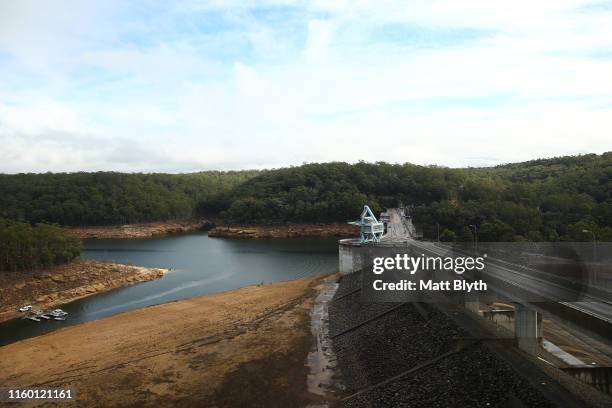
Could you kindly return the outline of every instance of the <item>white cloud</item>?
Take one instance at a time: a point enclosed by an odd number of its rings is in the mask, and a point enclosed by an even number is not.
[[[586,1],[492,3],[484,0],[457,1],[418,1],[407,2],[340,1],[336,2],[178,2],[167,9],[154,3],[108,4],[92,8],[79,2],[59,3],[47,13],[37,13],[36,2],[0,5],[0,69],[8,74],[0,87],[0,171],[123,170],[191,171],[200,169],[261,167],[334,160],[381,160],[458,166],[488,164],[551,156],[612,150],[607,134],[612,124],[612,40],[611,11],[590,11]],[[378,29],[392,27],[396,34],[387,39]]]

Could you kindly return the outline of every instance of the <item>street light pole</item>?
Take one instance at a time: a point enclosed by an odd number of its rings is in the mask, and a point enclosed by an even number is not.
[[[478,249],[478,234],[477,236],[478,231],[477,227],[475,224],[471,224],[468,226],[473,227],[474,231],[474,242],[475,250],[477,253]]]
[[[437,227],[437,242],[440,242],[440,228],[439,223],[436,223]]]

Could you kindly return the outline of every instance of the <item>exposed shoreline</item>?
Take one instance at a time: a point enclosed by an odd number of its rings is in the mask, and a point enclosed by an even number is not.
[[[214,294],[147,307],[76,325],[0,347],[0,359],[3,363],[0,381],[6,387],[57,387],[77,389],[78,406],[108,406],[141,404],[154,406],[198,406],[202,405],[231,406],[303,406],[321,402],[321,397],[308,392],[306,358],[313,345],[310,316],[314,300],[322,288],[325,277],[318,276],[264,285],[255,285]],[[51,358],[33,359],[31,353],[48,353]]]
[[[191,232],[210,228],[215,225],[212,221],[205,219],[188,219],[182,220],[132,224],[107,226],[66,227],[66,232],[71,236],[83,239],[92,238],[104,239],[105,238],[124,239],[147,238],[158,236]]]
[[[76,260],[60,266],[43,270],[34,271],[4,272],[0,274],[0,297],[3,301],[0,305],[0,322],[16,318],[22,315],[17,309],[27,303],[41,309],[54,307],[102,292],[140,282],[161,278],[169,270],[157,268],[149,268],[90,260]]]
[[[276,225],[253,225],[231,226],[218,226],[211,229],[208,233],[210,237],[254,238],[282,238],[305,237],[331,237],[336,236],[341,237],[358,235],[358,227],[345,223],[331,223],[329,224],[298,224]]]
[[[223,221],[206,219],[188,219],[183,220],[108,226],[65,227],[68,235],[83,239],[137,239],[207,230],[210,237],[250,238],[254,239],[261,238],[325,237],[331,237],[336,236],[341,237],[356,236],[359,230],[356,226],[345,223],[307,224],[264,224],[242,225],[229,225]]]

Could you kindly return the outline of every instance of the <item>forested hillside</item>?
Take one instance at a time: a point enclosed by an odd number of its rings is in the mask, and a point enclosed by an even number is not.
[[[80,253],[80,240],[66,235],[64,230],[57,226],[46,224],[40,224],[33,226],[27,223],[0,219],[0,271],[33,270],[60,264],[76,258]]]
[[[121,224],[187,218],[195,215],[198,204],[234,187],[257,174],[257,171],[227,172],[210,171],[190,174],[130,174],[109,172],[89,173],[61,173],[0,175],[0,217],[27,221],[31,223],[49,222],[72,226]]]
[[[589,155],[538,160],[489,168],[463,170],[464,181],[451,191],[450,200],[441,200],[415,209],[415,217],[423,226],[427,235],[433,238],[436,219],[442,228],[447,228],[446,238],[468,238],[466,225],[475,224],[479,227],[478,237],[484,241],[509,241],[513,240],[548,241],[564,240],[577,241],[591,241],[594,233],[597,240],[612,241],[612,152],[601,155]]]
[[[236,223],[342,222],[357,218],[364,203],[368,204],[378,213],[385,207],[396,206],[399,200],[409,205],[415,222],[427,238],[436,238],[439,225],[441,240],[472,240],[469,225],[476,225],[482,241],[537,240],[593,240],[593,233],[598,240],[612,241],[612,152],[603,154],[555,158],[486,168],[457,169],[381,163],[335,163],[313,164],[267,171],[211,172],[178,175],[101,173],[0,175],[0,216],[37,223],[41,221],[56,222],[66,225],[101,225],[183,218],[195,215],[214,216]]]
[[[364,203],[368,203],[376,212],[387,206],[395,206],[399,200],[414,207],[412,211],[415,222],[427,238],[436,238],[439,226],[442,240],[472,240],[469,225],[476,225],[482,241],[544,240],[591,240],[594,233],[599,240],[612,240],[612,153],[540,160],[489,168],[457,169],[403,165],[360,163],[352,165],[344,163],[311,164],[268,172],[254,178],[222,196],[210,211],[225,210],[221,213],[226,219],[244,222],[316,222],[345,221],[357,217]]]

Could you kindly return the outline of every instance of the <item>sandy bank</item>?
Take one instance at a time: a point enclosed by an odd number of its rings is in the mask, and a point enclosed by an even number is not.
[[[79,406],[302,406],[315,402],[317,397],[307,393],[305,358],[313,342],[310,330],[310,311],[323,279],[318,276],[293,281],[241,288],[232,291],[149,307],[70,327],[45,335],[0,347],[0,382],[4,387],[27,386],[73,387],[78,392]],[[40,354],[46,358],[31,358]]]
[[[31,304],[37,308],[47,308],[62,304],[101,292],[135,283],[161,278],[167,270],[163,269],[138,267],[106,262],[87,260],[78,260],[53,268],[35,271],[0,272],[0,322],[21,316],[17,309],[26,304]]]
[[[69,235],[83,239],[90,238],[114,238],[123,239],[144,238],[209,229],[209,236],[214,237],[265,238],[319,237],[337,236],[344,237],[358,235],[358,227],[344,223],[316,224],[259,225],[238,225],[228,226],[219,221],[214,221],[202,219],[187,220],[110,226],[70,227],[65,230]]]
[[[279,225],[228,226],[219,226],[212,229],[208,232],[210,237],[227,237],[250,238],[280,238],[303,237],[320,237],[343,236],[355,236],[359,234],[358,227],[344,223],[335,223],[331,224],[301,224]]]
[[[69,235],[83,239],[88,238],[147,238],[155,236],[196,231],[212,227],[212,221],[201,219],[186,220],[133,224],[118,226],[102,226],[80,227],[71,227],[66,229]]]

